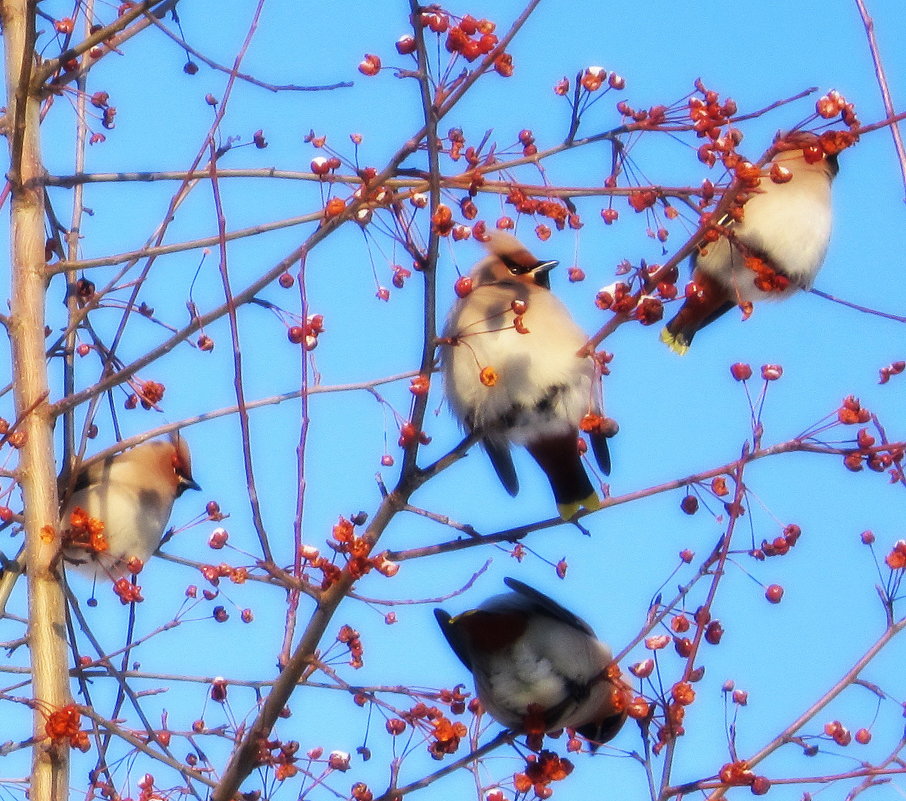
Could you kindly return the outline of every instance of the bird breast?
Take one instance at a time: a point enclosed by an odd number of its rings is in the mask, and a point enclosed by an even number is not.
[[[481,285],[455,307],[445,329],[445,336],[457,343],[447,347],[443,358],[448,397],[455,414],[470,427],[488,432],[505,431],[509,441],[522,445],[530,437],[561,434],[575,429],[576,423],[589,409],[595,372],[592,360],[575,355],[586,342],[585,334],[574,322],[565,306],[548,291],[520,285]],[[525,301],[526,309],[522,316],[523,334],[515,329],[512,305],[513,300]],[[497,379],[491,383],[482,382],[480,375],[483,368],[491,368]]]
[[[115,577],[126,572],[126,562],[135,557],[146,563],[158,546],[172,510],[173,497],[157,490],[118,481],[109,482],[91,486],[74,494],[67,506],[61,522],[63,528],[69,527],[69,516],[76,507],[80,507],[91,517],[103,522],[108,549],[92,561],[86,552],[78,549],[70,549],[65,556],[78,562],[88,560],[84,568],[94,574],[96,560]]]
[[[493,652],[475,655],[473,667],[479,697],[491,715],[509,728],[519,728],[532,708],[547,711],[557,709],[557,719],[548,721],[550,729],[586,724],[606,702],[607,682],[601,681],[589,682],[605,670],[612,657],[610,650],[601,642],[572,627],[547,618],[532,619],[523,636],[506,647]]]
[[[832,218],[830,179],[824,171],[798,170],[787,184],[769,184],[762,193],[754,195],[744,206],[744,219],[734,229],[735,234],[744,245],[758,254],[762,254],[792,282],[789,290],[782,292],[763,292],[754,286],[755,273],[745,266],[743,254],[725,238],[707,246],[706,254],[696,257],[695,267],[718,279],[742,301],[753,302],[784,298],[799,288],[810,289],[824,259],[830,238]],[[764,177],[763,184],[770,180]]]

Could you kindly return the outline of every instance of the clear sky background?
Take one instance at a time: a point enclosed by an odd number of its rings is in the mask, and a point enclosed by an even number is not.
[[[594,64],[624,76],[627,88],[601,98],[582,121],[581,136],[619,125],[618,100],[639,108],[675,102],[691,91],[696,77],[749,113],[814,86],[817,93],[744,124],[741,151],[757,160],[775,134],[809,116],[820,93],[839,89],[867,124],[885,117],[864,31],[852,0],[776,3],[656,0],[636,5],[545,0],[513,43],[514,77],[486,76],[439,127],[461,127],[471,145],[486,134],[503,149],[530,127],[541,150],[562,141],[568,127],[569,105],[552,91],[556,81]],[[880,559],[905,532],[903,487],[872,471],[850,475],[837,457],[800,454],[768,458],[746,470],[749,497],[738,547],[778,536],[786,523],[801,525],[803,538],[787,557],[758,562],[742,554],[732,560],[712,610],[727,630],[721,645],[700,652],[706,670],[672,769],[675,783],[703,778],[727,761],[722,684],[730,679],[750,694],[736,727],[740,757],[757,751],[832,685],[883,632],[876,563],[858,535],[872,528]],[[619,496],[734,460],[752,431],[745,391],[728,373],[734,361],[752,363],[756,395],[761,364],[780,363],[785,375],[770,386],[764,409],[764,444],[786,441],[835,411],[846,395],[857,394],[897,441],[906,438],[906,374],[879,386],[878,369],[906,356],[903,325],[802,293],[784,304],[761,304],[746,323],[734,311],[699,335],[688,355],[679,359],[658,341],[659,326],[624,325],[602,345],[615,355],[605,385],[607,411],[622,427],[612,444],[611,493]],[[268,1],[241,70],[272,84],[355,82],[333,92],[273,92],[238,81],[218,135],[237,140],[218,166],[307,171],[315,150],[302,139],[311,130],[351,157],[350,133],[362,133],[359,163],[380,167],[422,124],[416,81],[398,79],[391,68],[412,66],[393,44],[407,30],[408,4]],[[727,526],[718,502],[687,517],[676,490],[584,518],[590,537],[569,524],[531,534],[522,564],[494,545],[406,562],[392,581],[372,573],[357,585],[359,595],[391,602],[451,594],[490,561],[474,588],[443,605],[457,613],[500,591],[508,574],[532,584],[583,616],[617,652],[642,628],[652,597],[689,580]],[[326,324],[311,365],[325,386],[364,381],[416,370],[421,346],[421,288],[415,275],[385,303],[374,296],[378,284],[390,287],[392,263],[410,264],[388,238],[348,225],[313,252],[307,263],[307,299]],[[88,92],[105,90],[117,108],[116,128],[88,151],[87,172],[186,170],[203,142],[214,112],[204,96],[223,97],[227,76],[204,65],[189,77],[178,45],[151,29],[91,71]],[[850,302],[901,315],[906,305],[903,275],[904,185],[889,132],[882,129],[842,155],[834,188],[835,228],[818,289]],[[386,405],[364,391],[311,396],[306,461],[304,540],[322,549],[338,516],[374,510],[380,501],[376,472],[392,487],[401,458],[393,412],[407,416],[410,394],[406,379],[376,388]],[[145,671],[271,680],[283,630],[284,599],[281,591],[252,582],[195,605],[184,625],[152,639],[132,655]],[[577,200],[585,226],[538,242],[530,218],[516,230],[540,258],[560,259],[551,285],[589,333],[607,321],[593,299],[622,260],[661,262],[684,243],[695,224],[677,219],[665,245],[645,235],[650,222],[618,198],[619,222],[605,227],[599,215],[606,199]],[[346,600],[323,644],[346,622],[363,633],[365,667],[355,672],[338,660],[342,677],[353,684],[445,687],[472,682],[435,627],[431,604],[386,606]],[[188,522],[215,498],[226,513],[232,551],[211,552],[208,522],[177,536],[164,550],[191,560],[252,565],[256,554],[236,419],[226,416],[187,430],[202,493],[178,500],[171,523]],[[516,456],[522,491],[510,499],[477,449],[413,496],[412,503],[487,533],[551,517],[555,511],[545,479],[524,452]],[[217,343],[211,354],[182,345],[140,376],[167,384],[164,412],[122,411],[123,394],[115,397],[124,436],[234,404],[228,325],[223,320],[206,331]],[[291,563],[300,403],[294,401],[252,412],[252,445],[265,523],[281,564]],[[790,745],[759,769],[771,778],[841,772],[890,752],[903,731],[899,707],[859,688],[849,690],[804,730],[813,735],[835,717],[852,729],[874,726],[871,745],[829,746],[811,762]],[[175,182],[88,186],[82,257],[89,258],[140,248],[162,218]],[[270,311],[251,306],[240,313],[246,397],[261,399],[300,388],[301,353]],[[562,800],[647,798],[638,728],[632,721],[598,756],[575,755],[576,773],[554,791]],[[215,249],[201,264],[197,249],[157,261],[140,296],[167,325],[184,326],[188,293],[203,311],[223,302]],[[300,691],[279,736],[354,754],[365,736],[368,718],[342,692]],[[220,181],[228,231],[310,212],[322,205],[317,184],[251,178]],[[214,61],[230,65],[246,36],[255,3],[181,0],[179,11],[187,41]],[[245,716],[256,701],[250,690],[232,689],[229,709],[207,701],[198,686],[148,679],[136,687],[169,689],[144,701],[153,722],[167,709],[171,728],[185,732],[198,717],[212,727]],[[722,175],[697,161],[694,137],[651,134],[631,151],[643,182],[689,187]],[[145,569],[137,632],[145,635],[177,614],[187,584],[206,585],[195,570],[156,559]],[[610,149],[598,143],[515,172],[525,183],[599,187],[610,168]],[[234,292],[280,260],[314,230],[308,224],[229,244],[228,259]],[[906,109],[903,7],[899,0],[868,0],[896,107]],[[73,172],[71,95],[57,98],[45,124],[46,165],[51,175]],[[388,750],[382,719],[374,712],[368,742],[376,756],[328,782],[342,793],[361,779],[377,794],[386,787]],[[178,212],[165,241],[179,242],[217,233],[211,191],[201,184]],[[398,551],[448,540],[457,532],[415,515],[397,516],[381,546]],[[462,436],[442,398],[440,379],[433,383],[423,464],[445,454]],[[477,242],[441,243],[439,321],[453,302],[453,281],[483,254]],[[86,615],[110,651],[122,642],[128,613],[104,586]],[[890,645],[863,676],[903,702],[903,642]],[[132,318],[120,355],[128,362],[167,337],[163,328]],[[450,12],[494,19],[501,34],[522,9],[520,1],[449,7]],[[481,782],[505,781],[520,767],[512,749],[502,748],[487,761]],[[464,771],[422,793],[467,799],[476,791]],[[402,767],[403,784],[437,768],[419,745]],[[298,294],[274,284],[259,296],[298,313]],[[62,327],[64,285],[58,277],[50,291],[50,324]],[[479,198],[480,217],[492,221],[513,209],[492,196]],[[378,53],[387,69],[368,79],[355,70],[364,53]],[[0,777],[25,775],[24,751],[0,758]],[[667,687],[678,677],[682,661],[668,648],[660,663]],[[79,386],[98,380],[94,356],[77,361]],[[112,331],[119,313],[100,309],[91,318],[100,331]],[[97,448],[115,441],[108,413],[100,414]],[[57,215],[68,221],[69,189],[50,193]],[[776,582],[787,590],[780,606],[765,602],[763,586]],[[906,783],[896,778],[869,797],[899,798]],[[95,704],[107,711],[115,688],[98,681]],[[93,754],[78,758],[72,782],[82,788]],[[40,8],[56,18],[71,15],[70,5],[48,0]],[[227,604],[232,618],[222,625],[209,619],[215,604]],[[207,739],[204,748],[220,767],[226,746]],[[4,620],[0,641],[21,636],[22,624]],[[138,763],[131,781],[150,769],[169,787],[166,770]],[[670,575],[686,547],[697,554],[693,563]],[[0,741],[25,737],[26,729],[2,726]],[[779,798],[800,798],[802,787],[773,789]],[[260,128],[270,144],[263,150],[248,143]],[[92,589],[77,578],[72,589],[84,602]],[[573,264],[585,270],[585,282],[566,280]],[[563,557],[569,565],[565,582],[551,566]],[[704,599],[702,586],[686,604],[691,613]],[[125,787],[132,766],[126,760],[116,768]],[[112,273],[104,267],[91,277],[101,287]],[[244,607],[255,609],[254,623],[239,622]],[[649,655],[640,645],[623,668]],[[23,614],[22,586],[10,610]],[[398,465],[381,466],[385,447]],[[25,717],[7,702],[9,721]],[[8,394],[0,413],[13,417]],[[24,647],[9,662],[25,664]],[[464,169],[443,158],[442,170]],[[277,797],[297,797],[296,784]]]

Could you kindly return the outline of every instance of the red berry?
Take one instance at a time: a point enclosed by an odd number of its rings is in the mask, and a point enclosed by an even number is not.
[[[393,718],[386,721],[385,726],[386,729],[391,735],[396,736],[402,733],[406,730],[406,723],[402,720],[398,718]]]
[[[279,276],[278,281],[279,284],[282,288],[287,289],[292,287],[294,283],[294,279],[292,275],[288,272],[284,272]]]
[[[377,55],[371,54],[366,54],[358,66],[359,71],[364,75],[369,76],[373,76],[377,74],[381,67],[381,60]]]
[[[783,588],[777,584],[773,584],[768,586],[765,592],[765,596],[770,603],[777,604],[781,602],[784,592]]]
[[[691,624],[686,616],[681,614],[677,614],[672,619],[670,624],[673,631],[679,633],[683,633],[689,630]]]
[[[287,334],[289,341],[295,344],[299,344],[303,342],[305,338],[305,328],[301,326],[293,326],[288,329]]]
[[[217,527],[210,535],[208,544],[211,549],[222,549],[227,543],[229,536],[228,532],[221,527]]]
[[[410,35],[403,35],[397,40],[396,45],[397,52],[403,55],[412,54],[416,49],[416,40]]]
[[[674,641],[675,650],[680,657],[685,658],[689,656],[692,652],[692,641],[688,638],[680,638],[676,637]]]
[[[765,776],[756,776],[750,786],[750,789],[753,795],[764,795],[771,789],[771,783]]]
[[[719,621],[713,619],[707,626],[705,632],[705,640],[710,644],[715,645],[719,643],[723,635],[724,631]]]
[[[738,381],[744,381],[749,379],[752,375],[752,370],[749,364],[738,362],[731,366],[730,371],[733,378]]]
[[[472,37],[478,30],[478,20],[467,13],[461,20],[459,26],[465,34]]]
[[[762,378],[767,381],[771,381],[779,379],[782,375],[783,371],[782,366],[774,364],[767,364],[762,366],[761,370]]]
[[[473,286],[473,281],[471,277],[467,276],[460,276],[454,284],[454,291],[459,298],[464,298],[471,293]]]
[[[657,293],[665,300],[672,300],[676,298],[677,294],[677,289],[675,283],[671,283],[666,281],[662,281],[657,286]]]
[[[696,496],[689,494],[682,499],[680,506],[683,512],[688,515],[692,515],[696,513],[699,507],[699,502]]]
[[[870,731],[864,728],[860,728],[855,734],[855,738],[858,743],[864,745],[870,742],[872,736]]]
[[[654,666],[654,659],[649,658],[630,666],[629,671],[635,676],[639,678],[646,678],[653,672]]]

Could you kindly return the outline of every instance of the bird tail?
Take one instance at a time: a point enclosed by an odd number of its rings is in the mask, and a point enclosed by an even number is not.
[[[570,520],[580,509],[584,509],[588,511],[596,511],[602,508],[602,503],[596,492],[592,491],[588,496],[579,500],[570,502],[558,502],[557,507],[560,517],[565,521]]]
[[[661,340],[672,350],[680,355],[684,355],[688,350],[696,333],[734,307],[735,303],[728,295],[727,289],[718,281],[700,269],[694,269],[692,278],[697,287],[696,291],[686,297],[678,312],[666,325],[660,336]]]
[[[692,336],[686,334],[682,331],[672,332],[669,324],[662,329],[660,336],[660,340],[670,348],[674,352],[681,356],[685,355],[688,351],[691,343]]]
[[[590,741],[590,747],[593,753],[603,744],[614,738],[621,728],[627,717],[625,710],[575,728],[577,732]]]
[[[577,437],[573,432],[569,432],[561,436],[544,438],[527,443],[527,449],[545,473],[550,483],[560,516],[565,520],[569,520],[582,508],[593,511],[601,508],[601,501],[593,487],[581,461],[577,445]]]

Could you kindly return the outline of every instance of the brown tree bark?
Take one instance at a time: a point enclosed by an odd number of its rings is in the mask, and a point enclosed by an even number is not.
[[[28,574],[29,612],[28,642],[33,666],[34,742],[30,797],[34,801],[63,801],[68,798],[68,744],[64,738],[53,740],[46,735],[48,716],[70,702],[66,645],[64,597],[56,565],[59,548],[57,487],[52,435],[54,420],[48,405],[49,388],[45,354],[44,316],[46,287],[44,247],[44,172],[40,148],[40,97],[30,87],[35,65],[35,0],[4,0],[2,8],[6,77],[8,96],[7,131],[10,153],[9,179],[11,186],[11,274],[9,335],[11,340],[17,433],[21,438],[19,476],[23,496]]]

